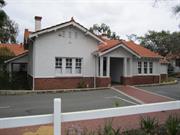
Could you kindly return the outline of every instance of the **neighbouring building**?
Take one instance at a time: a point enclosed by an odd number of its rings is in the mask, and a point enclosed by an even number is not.
[[[0,49],[3,48],[8,48],[10,51],[11,52],[14,54],[14,57],[11,59],[4,62],[7,63],[7,70],[10,72],[14,72],[27,71],[27,67],[28,63],[27,59],[28,57],[27,52],[28,54],[28,50],[25,50],[23,45],[21,44],[2,44],[4,43],[0,44]]]
[[[25,31],[24,36],[24,44],[25,48],[28,48],[28,52],[27,52],[22,55],[17,56],[13,59],[8,60],[8,63],[12,63],[15,61],[26,59],[28,66],[27,71],[30,82],[32,89],[40,90],[45,89],[53,89],[76,88],[83,82],[86,87],[105,87],[109,86],[113,83],[117,83],[127,85],[144,84],[159,83],[163,77],[161,77],[167,75],[167,64],[159,62],[163,57],[131,41],[119,40],[111,40],[104,36],[98,36],[91,32],[86,28],[74,20],[73,18],[69,21],[46,28],[41,29],[41,17],[35,16],[35,32],[30,32],[27,28]]]
[[[180,53],[176,54],[173,54],[171,53],[166,56],[166,57],[168,60],[170,64],[173,68],[173,70],[172,68],[173,72],[178,73],[180,73]]]

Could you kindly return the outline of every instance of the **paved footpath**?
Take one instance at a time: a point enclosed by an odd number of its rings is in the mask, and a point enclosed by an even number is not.
[[[159,95],[154,93],[148,92],[139,88],[137,88],[133,86],[115,86],[115,88],[121,92],[122,92],[141,101],[145,103],[151,103],[162,102],[171,101],[174,99],[165,96]]]

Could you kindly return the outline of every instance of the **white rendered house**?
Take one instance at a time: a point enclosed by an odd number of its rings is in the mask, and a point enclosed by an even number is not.
[[[27,70],[31,85],[33,89],[53,89],[72,88],[76,88],[83,83],[87,87],[105,87],[109,86],[113,83],[125,84],[132,85],[137,84],[158,83],[161,81],[162,75],[166,75],[167,73],[166,69],[162,71],[160,60],[162,57],[155,53],[141,46],[129,41],[119,40],[111,40],[104,37],[100,37],[91,32],[86,28],[77,22],[73,18],[69,21],[50,27],[41,30],[41,17],[35,17],[35,32],[31,32],[26,29],[25,32],[25,46],[28,47],[28,52],[26,56],[28,65],[28,70]]]

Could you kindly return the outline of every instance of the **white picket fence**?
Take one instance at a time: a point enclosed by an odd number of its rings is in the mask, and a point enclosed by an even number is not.
[[[0,129],[5,128],[12,128],[28,126],[44,124],[48,124],[53,123],[54,129],[54,135],[61,135],[61,124],[62,122],[66,122],[84,120],[96,119],[103,118],[107,118],[114,117],[131,115],[138,114],[164,111],[180,109],[180,101],[174,101],[158,103],[149,104],[137,105],[122,107],[103,109],[85,111],[73,112],[65,113],[61,113],[61,99],[57,98],[55,99],[54,100],[54,113],[52,114],[42,115],[28,116],[18,117],[0,118]]]

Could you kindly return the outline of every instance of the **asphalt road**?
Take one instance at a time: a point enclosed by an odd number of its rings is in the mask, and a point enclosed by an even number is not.
[[[104,89],[106,90],[89,91],[73,92],[64,93],[48,94],[36,94],[26,95],[6,96],[0,96],[0,118],[4,117],[21,116],[29,115],[46,114],[53,113],[53,99],[56,98],[61,98],[62,100],[62,112],[68,112],[86,110],[96,109],[105,108],[115,107],[115,102],[119,104],[120,106],[124,106],[133,105],[133,103],[137,103],[137,102],[113,90],[109,89]]]
[[[157,86],[143,87],[139,87],[139,88],[150,91],[151,92],[152,92],[162,95],[172,98],[178,100],[180,100],[180,79],[179,77],[178,82],[179,83],[171,85]]]

